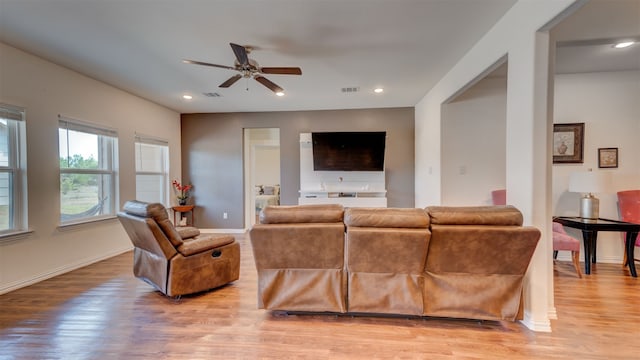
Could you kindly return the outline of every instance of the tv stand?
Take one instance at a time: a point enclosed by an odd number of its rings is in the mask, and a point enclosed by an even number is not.
[[[300,194],[298,202],[300,205],[309,204],[340,204],[346,207],[387,207],[386,191],[316,191],[300,190]]]

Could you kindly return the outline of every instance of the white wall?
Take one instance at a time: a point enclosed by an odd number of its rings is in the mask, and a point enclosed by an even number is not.
[[[264,185],[271,186],[280,184],[280,150],[279,146],[256,146],[255,151],[255,183],[259,185]]]
[[[255,185],[267,185],[271,186],[280,184],[280,136],[278,128],[248,128],[244,130],[248,136],[248,146],[247,151],[250,152],[252,168],[250,172],[251,174],[251,183]]]
[[[492,77],[483,79],[453,101],[442,106],[442,204],[452,206],[479,205],[492,205],[491,191],[504,188],[506,184],[506,77]]]
[[[524,325],[538,331],[551,331],[550,317],[554,311],[552,298],[553,286],[550,231],[551,211],[550,201],[551,169],[548,141],[551,126],[548,97],[549,35],[538,31],[559,17],[575,1],[569,0],[519,0],[505,15],[426,95],[416,106],[415,112],[416,122],[416,182],[416,206],[436,205],[441,203],[441,109],[443,103],[503,58],[508,57],[507,109],[506,116],[506,188],[508,192],[508,201],[522,211],[525,225],[533,225],[540,229],[543,234],[533,258],[525,281],[524,300]]]
[[[179,179],[181,167],[180,158],[180,118],[178,113],[9,46],[0,43],[0,102],[22,107],[26,109],[28,184],[28,210],[29,228],[34,232],[20,237],[0,240],[0,293],[4,293],[109,257],[131,249],[131,244],[119,222],[115,219],[71,227],[59,228],[58,114],[116,129],[119,137],[119,203],[135,198],[134,136],[136,132],[168,140],[170,151],[170,177]]]
[[[622,72],[591,73],[556,75],[555,80],[554,123],[585,123],[584,164],[553,164],[553,214],[560,216],[578,216],[580,194],[568,192],[569,177],[572,172],[592,170],[594,171],[610,173],[613,180],[612,185],[606,193],[596,194],[600,201],[600,216],[605,218],[619,219],[616,192],[621,190],[640,189],[640,71],[626,71]],[[600,232],[598,236],[598,262],[622,263],[623,245],[620,233]],[[598,169],[597,148],[617,147],[619,152],[619,161],[618,168]],[[573,229],[566,230],[577,238],[582,239],[581,231]],[[569,254],[561,254],[561,258],[570,259]]]

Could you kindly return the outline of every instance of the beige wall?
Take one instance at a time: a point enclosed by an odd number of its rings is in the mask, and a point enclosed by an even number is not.
[[[131,244],[119,222],[114,219],[59,229],[60,206],[59,201],[58,120],[58,114],[101,125],[117,130],[119,147],[119,203],[135,198],[134,136],[136,132],[169,140],[171,177],[180,176],[180,130],[178,113],[9,46],[0,43],[0,102],[26,108],[28,199],[28,225],[31,233],[18,237],[0,239],[0,293],[4,293],[109,257],[131,249]]]
[[[491,191],[505,188],[506,176],[505,172],[506,160],[506,77],[489,77],[480,81],[453,101],[442,106],[442,190],[441,194],[442,204],[450,206],[483,205],[492,205]]]
[[[414,112],[413,108],[384,108],[384,109],[338,110],[250,113],[182,114],[183,178],[195,185],[194,198],[198,206],[196,215],[199,228],[244,229],[243,144],[243,128],[271,127],[280,129],[281,155],[281,204],[297,204],[300,183],[299,134],[303,132],[324,131],[387,131],[386,168],[388,203],[389,207],[414,207]],[[225,211],[229,219],[222,219]]]

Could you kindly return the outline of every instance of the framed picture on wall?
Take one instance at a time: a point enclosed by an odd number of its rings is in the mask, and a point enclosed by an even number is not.
[[[618,168],[618,148],[598,148],[598,168]]]
[[[554,124],[553,137],[553,163],[583,163],[584,123],[570,123],[566,124]]]

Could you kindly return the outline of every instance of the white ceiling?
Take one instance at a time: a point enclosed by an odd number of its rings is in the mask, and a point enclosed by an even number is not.
[[[494,23],[514,4],[515,0],[175,0],[0,0],[0,41],[4,42],[183,113],[359,108],[413,106]],[[217,86],[236,73],[230,70],[184,64],[180,61],[185,58],[232,66],[234,58],[229,42],[257,47],[250,55],[263,66],[297,66],[302,68],[302,76],[272,75],[265,76],[285,89],[286,96],[280,98],[254,80],[241,80],[227,90]],[[359,93],[341,93],[342,87],[360,87]],[[203,97],[203,92],[217,92],[223,96],[218,98]],[[371,92],[377,85],[386,88],[383,95]],[[180,99],[183,93],[194,94],[191,102]]]
[[[455,63],[517,0],[153,0],[0,0],[0,41],[6,43],[183,113],[365,108],[414,106]],[[598,0],[599,5],[585,14],[586,21],[570,18],[558,27],[558,40],[590,40],[594,35],[584,37],[584,27],[593,30],[599,38],[614,36],[610,31],[603,35],[609,25],[619,25],[618,33],[633,30],[640,36],[640,0]],[[183,64],[185,58],[232,66],[234,57],[229,42],[256,47],[250,56],[264,66],[297,66],[302,68],[303,76],[271,75],[265,76],[285,89],[286,96],[278,97],[254,80],[241,80],[226,90],[217,86],[235,73],[230,70]],[[360,87],[357,93],[341,93],[343,87]],[[373,87],[384,86],[384,94],[373,94]],[[202,95],[211,92],[219,93],[222,97],[210,98]],[[180,97],[187,92],[195,98],[187,102]],[[614,11],[621,21],[606,13]]]
[[[552,29],[552,33],[558,42],[556,57],[556,73],[568,73],[635,70],[640,70],[640,43],[625,49],[612,49],[612,44],[620,40],[628,39],[640,42],[640,0],[591,0]]]

